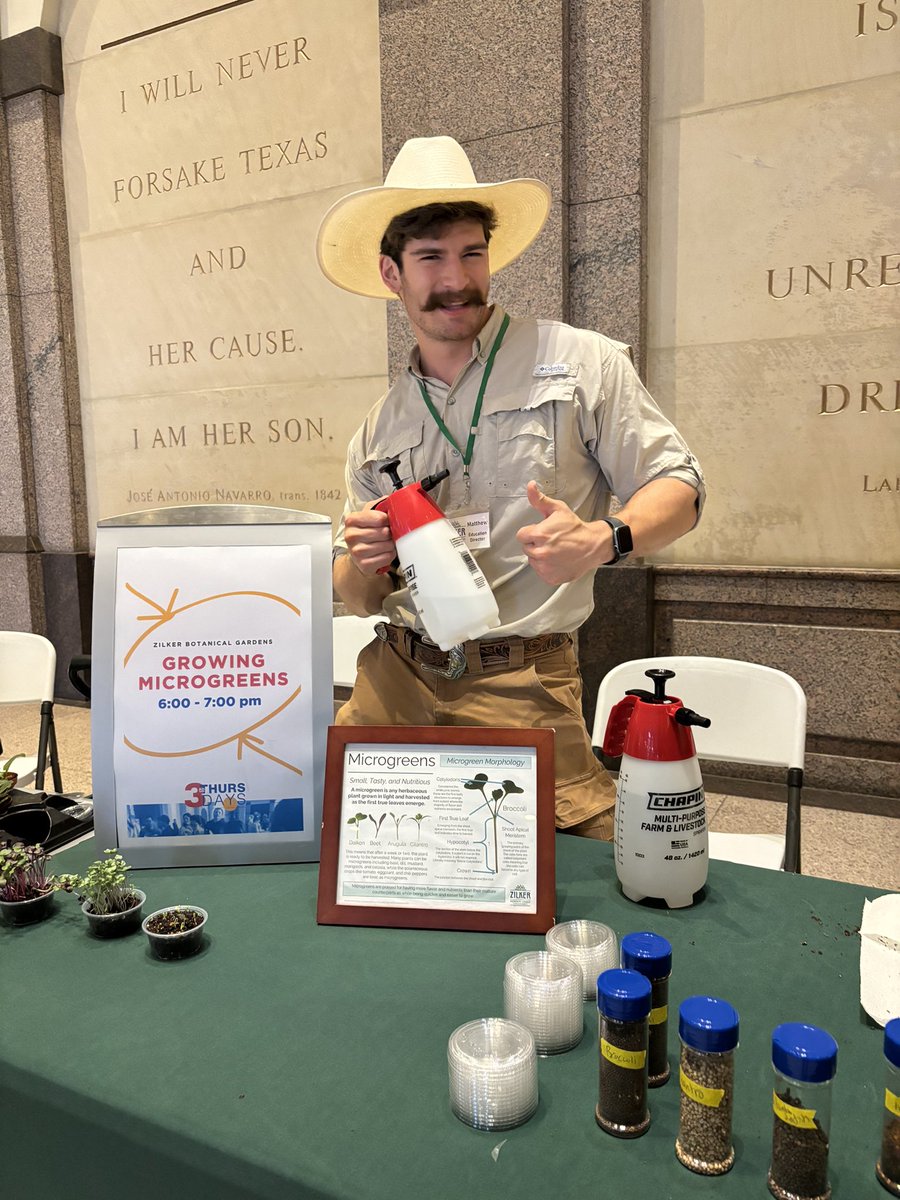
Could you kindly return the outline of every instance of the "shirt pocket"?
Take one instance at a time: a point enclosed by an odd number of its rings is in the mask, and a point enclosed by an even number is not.
[[[494,493],[495,497],[520,497],[525,496],[529,480],[534,480],[544,494],[556,496],[565,486],[557,440],[558,432],[564,425],[560,418],[563,405],[571,406],[574,398],[575,382],[552,381],[539,383],[532,388],[525,405],[513,410],[497,411],[494,415],[497,456]]]
[[[424,477],[429,473],[425,460],[423,445],[424,423],[406,421],[402,426],[373,440],[362,465],[374,493],[384,496],[394,490],[390,475],[380,471],[389,461],[399,460],[397,471],[403,485],[407,485]]]

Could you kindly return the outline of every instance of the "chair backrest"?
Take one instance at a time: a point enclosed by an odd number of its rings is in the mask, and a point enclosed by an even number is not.
[[[665,668],[676,672],[666,691],[712,722],[709,728],[692,727],[698,756],[710,760],[804,768],[807,702],[802,688],[789,674],[758,664],[731,659],[697,656],[663,656],[629,661],[614,668],[600,681],[592,737],[593,745],[601,747],[610,710],[630,689],[652,687],[644,672],[652,668]]]
[[[0,702],[53,701],[56,664],[56,652],[52,643],[42,636],[24,632],[0,631]]]
[[[359,653],[374,637],[374,625],[383,618],[378,616],[362,617],[349,615],[333,617],[333,652],[334,686],[353,687],[356,679],[356,664]]]

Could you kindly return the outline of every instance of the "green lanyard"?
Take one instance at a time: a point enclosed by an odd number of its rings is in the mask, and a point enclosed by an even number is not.
[[[493,368],[494,360],[502,342],[510,322],[509,314],[505,314],[496,338],[493,344],[486,362],[471,422],[470,431],[465,453],[463,453],[432,402],[423,381],[417,378],[418,383],[423,399],[440,431],[446,439],[456,450],[462,459],[464,478],[469,479],[469,464],[471,463],[485,391]]]

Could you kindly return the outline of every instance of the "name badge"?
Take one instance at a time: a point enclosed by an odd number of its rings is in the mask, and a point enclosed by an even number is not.
[[[576,369],[572,364],[563,362],[545,363],[536,365],[533,372],[534,377],[559,376],[568,376],[576,374]]]
[[[489,511],[477,513],[454,514],[448,517],[465,541],[470,550],[478,550],[490,547],[490,524]]]

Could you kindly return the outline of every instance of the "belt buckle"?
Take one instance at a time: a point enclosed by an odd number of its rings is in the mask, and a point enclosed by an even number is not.
[[[424,663],[420,664],[422,670],[450,680],[456,680],[462,677],[467,668],[467,662],[462,643],[451,647],[448,653],[448,664],[446,668],[429,665]]]

